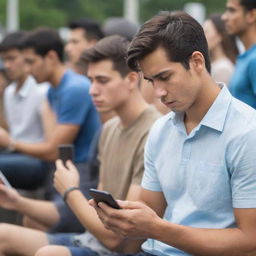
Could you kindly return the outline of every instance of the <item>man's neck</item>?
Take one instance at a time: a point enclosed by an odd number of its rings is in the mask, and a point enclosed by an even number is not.
[[[148,105],[143,98],[139,92],[134,92],[124,104],[117,109],[115,110],[118,116],[120,117],[123,127],[128,127],[145,111],[148,107]]]
[[[199,124],[210,108],[214,102],[218,95],[221,89],[220,88],[211,78],[203,87],[203,88],[195,103],[190,107],[190,109],[185,112],[184,121],[185,126],[188,134]]]
[[[58,64],[54,69],[54,70],[48,80],[48,81],[53,87],[57,87],[60,83],[66,70],[66,69],[63,64]]]
[[[26,80],[28,76],[28,74],[24,74],[24,75],[19,78],[19,79],[15,81],[17,86],[16,87],[16,92],[17,92],[21,89],[24,84],[24,83]]]
[[[245,49],[247,50],[253,46],[255,43],[256,45],[256,26],[252,26],[254,27],[249,28],[246,32],[239,36],[240,39],[244,45]]]

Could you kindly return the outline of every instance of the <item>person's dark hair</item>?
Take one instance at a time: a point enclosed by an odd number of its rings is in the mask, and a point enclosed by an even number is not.
[[[222,15],[218,13],[217,13],[209,16],[209,20],[212,21],[212,22],[215,27],[217,31],[220,35],[222,39],[221,44],[225,54],[233,63],[235,63],[237,55],[239,54],[238,49],[236,43],[235,36],[229,35],[226,30],[225,25],[221,17]]]
[[[165,50],[170,61],[179,62],[187,69],[189,69],[189,59],[194,51],[199,51],[204,55],[206,69],[210,74],[210,61],[207,42],[202,26],[193,18],[185,12],[162,12],[155,16],[142,25],[142,26],[133,39],[128,50],[128,66],[133,70],[139,71],[138,61],[142,59],[147,55],[151,53],[159,47],[163,47]]]
[[[9,51],[7,50],[16,49],[21,50],[23,47],[23,41],[27,33],[23,31],[17,31],[19,32],[15,32],[7,34],[5,38],[2,41],[0,45],[0,52]]]
[[[248,11],[253,10],[251,9],[256,9],[256,1],[254,0],[240,0],[240,4]]]
[[[53,29],[43,27],[45,28],[38,28],[30,32],[26,37],[23,43],[23,48],[30,48],[34,49],[35,53],[43,57],[50,51],[52,50],[56,52],[58,57],[60,61],[63,61],[63,54],[64,48],[63,43],[58,33],[58,32]]]
[[[85,18],[81,18],[70,22],[68,25],[69,29],[73,30],[76,29],[80,28],[84,30],[85,31],[84,35],[85,37],[88,41],[93,40],[99,40],[104,37],[103,33],[101,29],[101,25],[96,21],[92,19]]]
[[[112,35],[114,36],[109,36],[104,38],[99,41],[92,47],[88,49],[82,54],[81,59],[83,61],[88,65],[90,63],[95,63],[104,60],[111,60],[113,63],[113,69],[119,72],[122,77],[126,76],[131,71],[127,65],[126,61],[127,51],[129,43],[128,39],[118,35]]]
[[[106,19],[103,24],[102,29],[105,35],[106,36],[115,35],[119,35],[124,37],[131,41],[133,37],[136,33],[138,29],[138,25],[137,24],[132,22],[125,18],[121,17],[111,17],[107,19]]]

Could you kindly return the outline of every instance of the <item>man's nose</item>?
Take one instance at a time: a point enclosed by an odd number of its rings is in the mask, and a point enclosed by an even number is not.
[[[90,87],[89,94],[92,96],[96,96],[98,93],[98,89],[96,84],[94,83],[92,83]]]
[[[154,85],[154,89],[156,97],[160,99],[165,96],[167,95],[167,91],[165,87],[165,86],[160,83],[155,82]]]

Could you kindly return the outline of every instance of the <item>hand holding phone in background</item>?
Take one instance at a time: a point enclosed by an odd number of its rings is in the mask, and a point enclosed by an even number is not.
[[[60,144],[58,147],[59,157],[63,162],[66,167],[66,164],[67,160],[72,160],[70,161],[74,162],[74,148],[73,144]]]
[[[71,187],[79,187],[80,182],[80,178],[79,173],[73,162],[68,161],[66,164],[66,166],[59,158],[56,162],[56,170],[54,174],[54,185],[57,191],[62,195],[63,195],[64,191]]]

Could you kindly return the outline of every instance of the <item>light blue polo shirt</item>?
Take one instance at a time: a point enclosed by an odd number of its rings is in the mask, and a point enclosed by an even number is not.
[[[236,63],[236,66],[232,77],[229,84],[229,88],[232,95],[238,99],[248,104],[254,108],[256,109],[256,45],[252,46],[252,47],[242,54],[238,56]]]
[[[164,219],[177,224],[200,228],[228,228],[236,226],[233,208],[256,208],[256,110],[231,96],[228,89],[224,86],[216,99],[198,126],[193,129],[188,136],[183,121],[183,113],[170,113],[156,121],[150,132],[145,149],[145,170],[142,182],[143,188],[153,191],[162,191],[166,199],[167,203]],[[148,239],[143,245],[143,250],[155,255],[190,255],[175,248],[156,240]]]

